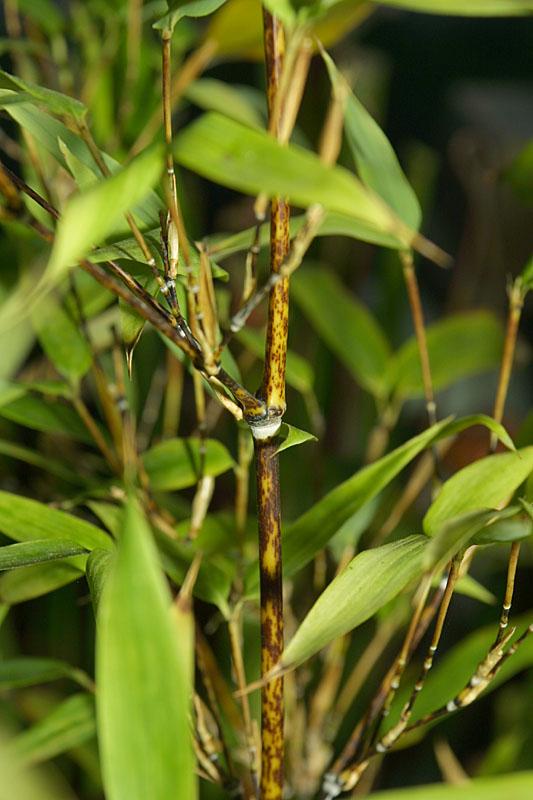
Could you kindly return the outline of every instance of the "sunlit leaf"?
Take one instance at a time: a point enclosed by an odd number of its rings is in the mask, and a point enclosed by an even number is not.
[[[295,145],[282,146],[265,132],[251,129],[217,113],[208,113],[190,125],[176,137],[174,147],[175,157],[181,164],[218,183],[252,195],[262,192],[272,196],[279,194],[286,195],[295,205],[306,206],[319,203],[327,209],[345,214],[352,218],[354,227],[365,239],[365,232],[377,230],[393,235],[400,246],[411,246],[414,233],[405,227],[385,205],[362,185],[356,177],[343,168],[326,166],[316,155]]]
[[[533,0],[379,0],[380,4],[433,14],[445,14],[465,16],[522,16],[527,15],[533,11]]]
[[[374,800],[499,800],[503,797],[511,797],[515,800],[529,800],[533,791],[533,771],[531,772],[521,772],[510,774],[470,780],[464,785],[436,784],[418,786],[373,793]]]
[[[289,577],[304,567],[324,547],[340,528],[344,522],[366,503],[373,499],[404,467],[426,448],[443,438],[454,435],[474,425],[481,424],[494,431],[507,446],[512,446],[512,442],[502,426],[489,417],[478,415],[455,420],[444,420],[406,442],[395,450],[357,472],[349,479],[338,485],[295,521],[285,527],[282,539],[284,576]],[[247,570],[247,590],[253,596],[258,590],[258,567],[256,562]]]
[[[0,87],[10,89],[21,90],[28,96],[32,98],[38,103],[43,105],[51,112],[58,115],[71,116],[78,122],[82,121],[86,115],[88,110],[84,104],[74,98],[69,96],[24,80],[19,77],[0,70]]]
[[[113,546],[108,536],[101,530],[92,524],[65,512],[47,506],[35,500],[0,490],[0,531],[10,538],[18,541],[27,542],[38,540],[69,540],[88,550],[98,547],[108,549]]]
[[[58,560],[70,556],[83,554],[86,550],[75,543],[62,539],[57,540],[37,540],[7,545],[0,547],[0,570],[7,570],[39,563]]]
[[[192,692],[190,669],[191,643],[179,639],[177,626],[171,611],[171,598],[158,564],[157,554],[144,519],[134,503],[130,500],[120,538],[117,559],[103,592],[98,615],[96,668],[98,690],[97,699],[98,730],[105,790],[109,800],[167,800],[171,797],[196,798],[195,768],[189,726],[189,717]]]
[[[281,661],[282,667],[293,667],[303,662],[331,641],[358,626],[368,619],[400,592],[409,582],[422,573],[423,552],[429,542],[422,536],[411,536],[399,541],[359,553],[341,573],[326,587],[301,624],[285,649]]]
[[[424,531],[431,536],[435,535],[442,525],[452,518],[473,511],[482,511],[486,509],[496,509],[508,501],[514,492],[533,470],[533,446],[518,451],[492,455],[479,460],[462,469],[445,482],[439,494],[424,517]]]
[[[253,104],[249,102],[244,90],[250,87],[238,87],[213,78],[203,78],[192,82],[185,92],[186,99],[206,111],[217,111],[243,124],[258,128],[263,127],[264,119]]]
[[[159,30],[168,30],[172,31],[177,23],[184,17],[204,17],[216,11],[227,0],[168,0],[167,5],[170,12],[152,26]]]

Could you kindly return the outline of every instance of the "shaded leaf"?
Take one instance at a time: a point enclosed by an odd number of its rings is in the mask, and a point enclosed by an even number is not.
[[[442,525],[452,518],[473,511],[482,511],[488,508],[495,509],[508,501],[514,492],[533,470],[533,446],[518,451],[493,455],[479,460],[460,470],[443,485],[439,494],[424,517],[423,525],[425,533],[432,536],[438,532]]]
[[[155,490],[167,491],[180,489],[195,485],[199,479],[200,461],[200,440],[193,437],[169,439],[154,446],[143,454],[143,462],[149,477],[151,486]],[[211,439],[205,441],[206,450],[204,468],[204,475],[216,476],[233,467],[234,462],[230,454],[221,442]]]
[[[57,306],[52,309],[47,309],[35,316],[33,322],[41,345],[46,354],[60,373],[74,381],[78,381],[90,368],[92,361],[91,351],[80,327],[63,308]]]
[[[69,468],[61,461],[54,459],[47,455],[45,456],[34,449],[31,449],[9,441],[0,439],[0,455],[15,459],[42,469],[60,479],[78,486],[86,484],[86,480]]]
[[[313,391],[314,379],[314,372],[311,363],[293,351],[288,350],[286,364],[286,379],[287,383],[298,391],[304,394]],[[260,332],[250,328],[244,328],[235,336],[250,351],[259,358],[264,359],[265,351],[265,339],[264,332]]]
[[[65,540],[52,540],[46,539],[23,542],[0,547],[0,570],[7,570],[60,559],[70,556],[83,554],[86,550],[76,543]]]
[[[324,268],[307,269],[307,265],[296,273],[291,282],[291,289],[294,297],[322,339],[362,386],[377,396],[383,395],[386,391],[385,377],[390,348],[383,332],[368,310],[339,280],[334,273]]]
[[[0,404],[0,416],[31,429],[47,433],[65,435],[86,443],[92,443],[92,438],[77,414],[69,407],[62,403],[49,401],[28,393],[7,404]]]
[[[434,390],[440,391],[462,378],[475,375],[498,367],[501,359],[504,335],[502,326],[495,316],[487,312],[479,311],[455,315],[427,326],[427,342]],[[423,386],[417,340],[412,336],[393,357],[388,367],[388,380],[390,384],[400,396],[408,397],[423,396]]]
[[[9,658],[0,660],[0,688],[7,690],[37,685],[66,678],[74,681],[87,689],[93,689],[92,681],[85,672],[63,661],[45,658],[26,658]]]
[[[81,693],[73,695],[56,706],[48,715],[33,726],[16,737],[11,743],[14,753],[24,764],[33,764],[46,761],[58,755],[81,745],[94,737],[96,729],[94,707],[94,700],[89,694]]]
[[[410,581],[421,574],[423,553],[429,542],[422,536],[411,536],[393,543],[362,552],[355,556],[350,563],[324,590],[310,610],[285,649],[280,663],[284,667],[297,666],[324,647],[328,643],[363,623],[404,589]]]
[[[196,794],[195,768],[188,719],[192,697],[189,642],[179,641],[177,627],[171,611],[171,599],[158,564],[157,554],[148,528],[136,505],[130,500],[119,542],[117,559],[103,592],[98,615],[96,668],[98,690],[97,715],[104,784],[108,800],[166,800],[170,797],[194,798]]]
[[[112,551],[97,548],[91,552],[87,560],[86,567],[86,576],[91,596],[92,603],[95,616],[97,615],[98,609],[104,586],[109,576],[114,560],[114,555]]]
[[[101,530],[92,524],[60,510],[51,508],[35,500],[24,497],[0,490],[0,531],[10,538],[24,542],[39,540],[69,540],[88,550],[98,547],[106,549],[110,549],[113,545],[108,536]]]
[[[185,96],[190,102],[206,111],[217,111],[243,124],[258,128],[264,127],[264,119],[253,104],[247,99],[246,92],[250,87],[238,87],[213,78],[202,78],[194,81],[190,84],[185,92]]]
[[[0,576],[0,600],[10,605],[14,605],[50,593],[83,577],[86,560],[86,556],[77,556],[52,562],[15,569]]]

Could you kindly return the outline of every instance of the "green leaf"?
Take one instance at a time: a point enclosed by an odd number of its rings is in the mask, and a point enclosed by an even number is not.
[[[65,662],[53,659],[43,658],[9,658],[0,660],[0,689],[8,690],[37,685],[63,679],[67,679],[75,681],[86,689],[93,689],[92,681],[85,672]]]
[[[86,569],[86,576],[91,596],[94,612],[96,617],[104,586],[109,576],[111,568],[113,564],[114,556],[113,552],[97,548],[91,552],[87,560]]]
[[[0,570],[7,570],[60,559],[70,556],[83,554],[86,550],[76,543],[65,540],[52,540],[46,539],[19,543],[0,547]]]
[[[527,15],[533,11],[533,0],[379,0],[379,4],[432,14],[447,14],[473,17],[478,16],[522,16]]]
[[[202,17],[207,16],[215,11],[227,1],[225,0],[168,0],[168,4],[169,13],[155,23],[152,27],[159,30],[167,30],[172,31],[177,23],[184,17]]]
[[[310,441],[318,441],[316,436],[308,432],[290,425],[286,423],[282,423],[279,433],[277,437],[277,441],[281,440],[277,448],[276,453],[278,454],[287,449],[304,443]]]
[[[509,183],[524,205],[530,208],[533,204],[533,140],[530,140],[516,156],[504,173],[504,177]]]
[[[396,238],[398,247],[409,247],[413,242],[413,232],[408,230],[383,203],[364,187],[355,177],[342,167],[329,167],[322,163],[318,156],[295,145],[283,146],[276,142],[268,133],[251,129],[217,113],[208,113],[190,125],[176,137],[174,147],[175,157],[181,164],[222,185],[253,195],[263,192],[271,196],[279,194],[288,196],[293,203],[305,207],[319,202],[325,209],[349,215],[363,239],[369,230],[389,233]]]
[[[530,291],[533,287],[533,255],[527,263],[524,268],[520,276],[521,280],[523,286],[526,291]]]
[[[411,787],[380,792],[373,794],[374,800],[500,800],[511,797],[515,800],[530,800],[533,792],[533,771],[531,772],[520,772],[507,775],[499,775],[494,777],[470,780],[463,785],[436,784]]]
[[[193,689],[190,666],[192,642],[179,639],[175,618],[171,610],[171,599],[158,563],[158,556],[145,521],[134,502],[130,501],[119,543],[117,559],[103,592],[98,615],[96,664],[97,684],[97,721],[105,791],[109,800],[167,800],[171,797],[195,798],[197,790],[189,721]]]
[[[72,696],[60,703],[45,717],[32,727],[17,736],[11,743],[14,755],[26,764],[34,764],[49,760],[86,742],[94,737],[96,729],[93,697],[85,693],[79,693]]]
[[[135,207],[148,193],[160,177],[162,164],[161,149],[157,147],[145,152],[125,166],[122,170],[69,200],[59,221],[51,255],[42,280],[43,285],[49,285],[58,281],[65,271],[88,253],[92,247],[101,242],[111,231],[116,223],[125,212]]]
[[[77,556],[57,561],[15,569],[0,576],[0,600],[9,605],[14,605],[47,594],[73,582],[83,577],[86,560],[86,556]]]
[[[458,472],[443,485],[441,491],[425,515],[423,523],[424,531],[430,536],[434,536],[444,523],[455,517],[474,511],[482,511],[488,508],[495,509],[508,501],[512,495],[533,469],[533,446],[517,451],[489,456],[472,463]]]
[[[31,429],[47,433],[65,435],[86,443],[91,443],[92,439],[79,417],[70,407],[58,402],[52,402],[28,393],[4,405],[0,403],[0,416]]]
[[[199,479],[200,461],[200,439],[193,437],[169,439],[154,446],[143,454],[143,463],[149,477],[151,486],[154,490],[165,491],[176,490],[195,485]],[[204,471],[205,475],[217,476],[233,467],[234,462],[230,454],[220,441],[209,439],[205,443],[206,449]]]
[[[77,383],[90,368],[92,361],[91,351],[80,327],[64,309],[56,305],[53,309],[47,309],[35,316],[33,322],[41,345],[46,354],[61,374]]]
[[[492,510],[486,511],[475,511],[451,518],[441,525],[436,533],[432,538],[425,553],[424,564],[426,570],[436,565],[443,566],[454,556],[471,542],[479,532],[485,528],[492,521],[498,518],[498,513]]]
[[[213,78],[203,78],[194,81],[190,84],[185,92],[185,96],[190,102],[206,111],[214,111],[219,112],[232,119],[245,125],[256,128],[262,128],[265,122],[255,106],[249,102],[243,89],[249,87],[238,87]]]
[[[503,329],[496,317],[488,312],[476,311],[452,316],[427,327],[427,342],[434,389],[439,392],[462,378],[472,376],[497,367],[500,363],[503,346]],[[392,358],[388,367],[387,381],[401,397],[414,397],[423,396],[423,386],[418,348],[415,337],[406,342]]]
[[[421,220],[421,210],[418,200],[401,167],[389,141],[379,126],[351,90],[345,79],[337,69],[331,57],[323,50],[322,55],[325,61],[334,90],[345,101],[344,122],[346,136],[361,180],[382,198],[411,229],[418,230]]]
[[[72,97],[23,80],[17,76],[12,75],[0,69],[0,87],[18,91],[21,90],[36,102],[45,106],[51,113],[73,117],[77,122],[81,122],[85,117],[88,110],[84,104]]]
[[[308,317],[321,338],[362,386],[375,395],[382,396],[386,391],[384,380],[390,349],[384,334],[376,321],[367,309],[339,280],[333,272],[323,268],[308,269],[306,265],[295,274],[291,282],[291,290],[296,301]]]
[[[107,549],[113,548],[113,544],[107,535],[100,529],[88,522],[65,512],[51,508],[37,501],[0,490],[0,531],[10,538],[18,541],[27,542],[38,540],[69,540],[86,549],[91,550],[97,547]]]
[[[346,520],[378,494],[409,463],[423,450],[441,439],[455,434],[474,425],[481,424],[494,431],[507,446],[512,446],[512,442],[503,427],[484,415],[478,415],[455,420],[443,420],[410,440],[372,464],[361,469],[350,478],[333,489],[307,511],[284,529],[282,541],[284,568],[284,577],[288,578],[309,563],[320,550],[324,548]],[[258,587],[258,567],[255,561],[247,571],[247,592],[254,596]]]
[[[37,451],[8,441],[0,439],[0,455],[15,459],[39,468],[44,470],[50,474],[67,482],[78,486],[86,484],[86,481],[74,471],[66,466],[62,462],[52,458]]]
[[[350,563],[324,590],[310,610],[285,649],[281,659],[281,667],[293,667],[300,664],[333,640],[363,623],[403,590],[413,579],[421,574],[423,553],[428,541],[422,536],[411,536],[393,543],[362,552],[355,556]]]
[[[488,605],[496,605],[497,599],[493,593],[471,576],[467,574],[461,577],[458,581],[456,585],[455,591],[473,599]]]

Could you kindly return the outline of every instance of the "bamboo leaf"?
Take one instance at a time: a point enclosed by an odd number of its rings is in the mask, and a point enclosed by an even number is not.
[[[200,442],[198,438],[191,437],[183,439],[169,439],[154,446],[143,454],[143,463],[150,479],[150,484],[154,490],[165,491],[175,490],[195,485],[198,480],[200,472]],[[208,439],[205,443],[206,449],[204,467],[204,474],[214,476],[218,475],[233,467],[234,462],[228,450],[218,440]]]
[[[480,424],[495,432],[508,447],[513,444],[503,427],[484,415],[477,415],[453,421],[449,419],[440,422],[408,441],[376,462],[361,469],[350,478],[333,489],[300,517],[285,528],[282,539],[284,570],[284,577],[288,578],[309,563],[320,550],[324,548],[346,520],[378,494],[409,463],[423,450],[441,439],[451,436],[474,425]],[[258,590],[258,567],[255,561],[247,571],[247,592],[253,596]]]
[[[90,592],[95,615],[96,617],[104,586],[109,576],[114,557],[114,553],[108,550],[97,548],[91,552],[87,560],[86,567],[86,577]]]
[[[438,391],[444,389],[460,379],[497,368],[500,362],[503,348],[503,330],[501,324],[494,315],[483,311],[476,311],[452,316],[427,327],[427,342],[434,389]],[[388,367],[388,381],[398,394],[403,397],[423,396],[423,385],[418,348],[415,338],[411,337],[393,357]]]
[[[521,279],[523,287],[526,291],[530,291],[533,287],[533,255],[527,263],[524,268],[521,274]]]
[[[98,616],[96,668],[98,690],[97,699],[97,720],[105,790],[109,800],[167,800],[171,797],[196,798],[196,782],[188,719],[192,694],[190,670],[190,641],[179,640],[177,627],[170,608],[171,600],[158,564],[157,553],[145,522],[134,502],[130,500],[119,542],[117,559],[103,593]]]
[[[325,61],[334,90],[345,102],[344,120],[345,134],[361,180],[382,198],[411,229],[418,230],[421,220],[421,210],[418,200],[401,167],[390,143],[382,130],[355,95],[329,55],[322,49],[322,56]]]
[[[314,372],[310,363],[305,359],[293,351],[287,350],[286,373],[286,379],[287,383],[298,391],[304,394],[313,391],[314,381]],[[264,344],[265,340],[264,333],[250,328],[244,328],[235,336],[240,342],[258,358],[264,359],[265,349]]]
[[[92,361],[92,355],[88,344],[79,326],[65,310],[58,305],[51,309],[46,309],[34,317],[33,323],[40,343],[46,354],[61,374],[75,382],[79,381],[90,368]]]
[[[66,557],[83,554],[86,550],[76,543],[66,540],[52,540],[46,539],[18,543],[0,547],[0,570],[7,570],[39,563],[58,560]]]
[[[359,553],[350,563],[327,587],[317,600],[285,649],[280,663],[283,668],[295,667],[313,655],[334,639],[346,633],[366,621],[407,586],[409,582],[422,573],[423,552],[429,542],[422,536],[411,536],[399,541]]]
[[[277,439],[280,443],[277,448],[276,453],[278,454],[287,449],[304,443],[310,441],[317,441],[317,437],[314,435],[308,432],[287,424],[288,423],[282,423]]]
[[[51,508],[37,501],[0,490],[0,531],[10,538],[23,542],[33,542],[37,540],[69,540],[86,549],[91,550],[97,547],[107,549],[113,548],[112,542],[104,532],[90,523],[65,512]]]
[[[36,102],[43,105],[52,113],[71,117],[78,122],[82,122],[88,111],[87,107],[82,103],[74,98],[56,91],[45,88],[24,80],[19,77],[0,70],[0,87],[4,89],[16,90],[17,91],[21,90]]]
[[[436,784],[411,787],[404,789],[396,789],[373,794],[374,800],[500,800],[504,797],[511,797],[515,800],[529,800],[533,791],[533,771],[529,772],[520,772],[507,775],[500,775],[488,778],[475,779],[463,785]]]
[[[218,183],[243,192],[254,195],[262,192],[271,196],[279,194],[288,196],[295,205],[306,206],[319,202],[325,209],[345,214],[353,220],[354,229],[364,238],[368,231],[386,232],[396,238],[398,247],[409,246],[413,243],[413,231],[409,231],[382,202],[365,188],[356,177],[343,168],[325,166],[316,155],[295,145],[282,146],[265,132],[253,130],[219,114],[209,113],[190,125],[176,137],[174,148],[175,157],[181,164]]]
[[[186,98],[195,105],[206,111],[217,111],[243,124],[251,127],[260,128],[264,126],[264,119],[254,104],[248,100],[247,94],[249,87],[238,87],[213,78],[202,78],[194,81],[190,84],[185,93]]]
[[[390,349],[384,334],[376,321],[364,305],[342,285],[334,273],[322,268],[309,269],[307,267],[298,271],[291,282],[291,289],[296,301],[305,313],[320,336],[360,384],[378,397],[386,393],[385,375]]]
[[[8,690],[37,685],[63,679],[72,680],[87,689],[93,690],[92,681],[85,672],[63,661],[45,658],[9,658],[0,660],[0,689]]]
[[[0,455],[15,459],[44,470],[50,474],[64,481],[78,486],[82,485],[86,485],[86,480],[60,461],[44,455],[33,449],[22,446],[9,441],[0,439]]]
[[[159,30],[167,30],[172,31],[177,23],[184,17],[202,17],[207,16],[215,11],[227,1],[225,0],[168,0],[167,4],[169,12],[154,24],[153,28]]]
[[[43,719],[27,730],[20,734],[10,743],[16,757],[24,764],[34,764],[49,760],[88,741],[94,737],[96,728],[93,697],[85,693],[79,693],[72,696],[60,703]]]
[[[380,4],[433,14],[446,14],[475,17],[480,16],[525,16],[533,12],[533,0],[379,0]]]
[[[433,537],[443,524],[455,517],[473,511],[483,511],[488,508],[496,509],[507,502],[519,486],[529,475],[533,469],[533,446],[518,451],[493,455],[479,460],[460,470],[444,484],[437,498],[426,513],[423,524],[425,533]]]
[[[424,567],[428,569],[438,565],[443,566],[454,556],[474,539],[478,533],[484,529],[499,516],[497,511],[487,510],[466,513],[448,520],[439,527],[436,533],[431,539],[424,558]]]
[[[160,177],[161,169],[161,148],[153,148],[139,156],[117,173],[70,199],[65,208],[58,225],[51,255],[42,280],[43,284],[48,286],[58,281],[65,271],[88,253],[92,247],[101,242],[111,231],[116,222],[127,211],[135,207],[148,193]]]
[[[76,556],[52,562],[20,568],[7,572],[0,576],[0,601],[9,605],[14,605],[52,592],[79,579],[83,576],[87,556]]]
[[[12,401],[5,404],[0,404],[0,417],[4,418],[31,429],[53,434],[62,434],[86,443],[92,443],[92,438],[76,413],[70,407],[58,402],[52,402],[25,392],[23,395]]]

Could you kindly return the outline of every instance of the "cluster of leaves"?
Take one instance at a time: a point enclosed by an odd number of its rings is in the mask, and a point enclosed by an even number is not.
[[[39,799],[75,796],[60,773],[29,769],[67,753],[66,775],[82,772],[84,798],[195,798],[200,770],[202,796],[225,797],[247,768],[248,730],[231,690],[235,687],[229,662],[237,656],[223,641],[218,660],[213,654],[216,625],[243,624],[246,680],[258,678],[258,576],[254,513],[238,523],[232,503],[215,497],[217,511],[204,510],[196,538],[188,536],[206,478],[220,478],[221,496],[247,486],[251,437],[245,426],[221,423],[205,437],[187,406],[178,421],[182,376],[195,368],[171,341],[145,328],[145,320],[76,265],[85,258],[102,266],[113,260],[157,299],[159,287],[123,217],[131,212],[161,268],[165,257],[160,242],[162,148],[156,143],[160,114],[158,33],[172,34],[173,57],[185,70],[201,52],[220,60],[257,59],[263,51],[261,3],[243,0],[124,4],[113,14],[107,2],[73,3],[68,20],[52,2],[19,2],[29,37],[4,41],[14,67],[0,76],[0,106],[19,175],[61,210],[51,245],[40,240],[37,225],[50,229],[50,214],[31,199],[7,196],[1,214],[3,261],[11,266],[1,276],[0,454],[7,469],[0,497],[0,531],[6,538],[0,550],[0,609],[5,629],[19,605],[85,579],[97,619],[95,675],[54,658],[21,657],[9,643],[0,665],[0,688],[6,692],[4,742],[0,751],[0,771],[12,794]],[[292,295],[303,320],[373,402],[376,427],[386,429],[369,462],[348,477],[284,525],[283,540],[284,579],[297,588],[326,552],[335,571],[346,551],[354,557],[321,591],[308,595],[279,667],[289,671],[372,619],[398,632],[410,614],[405,598],[426,574],[441,574],[448,561],[474,543],[487,549],[523,539],[531,535],[533,446],[516,448],[501,424],[482,414],[440,421],[391,449],[388,439],[405,404],[425,395],[416,338],[412,337],[395,350],[378,321],[326,263],[317,258],[305,262],[292,281]],[[265,105],[260,91],[199,77],[182,88],[182,102],[207,111],[175,135],[172,152],[177,163],[213,182],[249,195],[285,195],[300,209],[319,204],[326,210],[317,237],[347,236],[400,252],[415,249],[441,262],[445,255],[420,234],[421,206],[384,134],[324,51],[359,23],[372,4],[342,0],[269,0],[263,5],[283,21],[290,35],[315,37],[334,94],[344,99],[344,130],[351,166],[326,166],[308,146],[279,144],[266,132]],[[475,425],[483,425],[509,449],[464,467],[447,480],[410,535],[400,527],[388,542],[353,553],[401,472],[426,451]],[[434,391],[440,392],[469,376],[497,369],[503,354],[503,327],[493,313],[479,311],[445,317],[426,328]],[[234,276],[253,239],[253,229],[230,235],[201,230],[192,197],[179,187],[186,221],[204,246],[217,287],[218,325],[227,328],[232,300],[226,281]],[[492,629],[474,632],[451,651],[447,661],[438,665],[413,716],[414,722],[447,701],[464,686],[493,639]],[[386,5],[434,13],[527,14],[533,6],[520,0],[387,0]],[[319,435],[323,424],[313,365],[299,353],[288,351],[287,382],[308,413],[306,425]],[[251,386],[264,350],[261,326],[245,327],[221,361],[234,379]],[[533,778],[528,774],[473,785],[469,798],[530,794]],[[180,252],[177,292],[182,310],[187,307],[188,272],[202,276],[201,250],[190,247],[190,264]],[[533,644],[529,640],[498,674],[499,683],[533,662]],[[313,435],[285,424],[278,451],[312,440]],[[486,602],[491,594],[466,575],[458,589]],[[516,281],[522,302],[533,283],[531,262]],[[208,419],[218,420],[217,396],[206,382]],[[57,63],[57,86],[45,89],[49,52]],[[306,213],[292,217],[292,237],[305,226]],[[258,231],[262,252],[268,244],[268,224]],[[62,692],[33,688],[61,680]],[[289,736],[296,736],[297,713],[287,719]],[[195,706],[194,738],[190,734],[193,698]],[[318,672],[328,660],[309,662]],[[202,25],[190,19],[214,14]],[[99,160],[111,173],[103,178]]]

